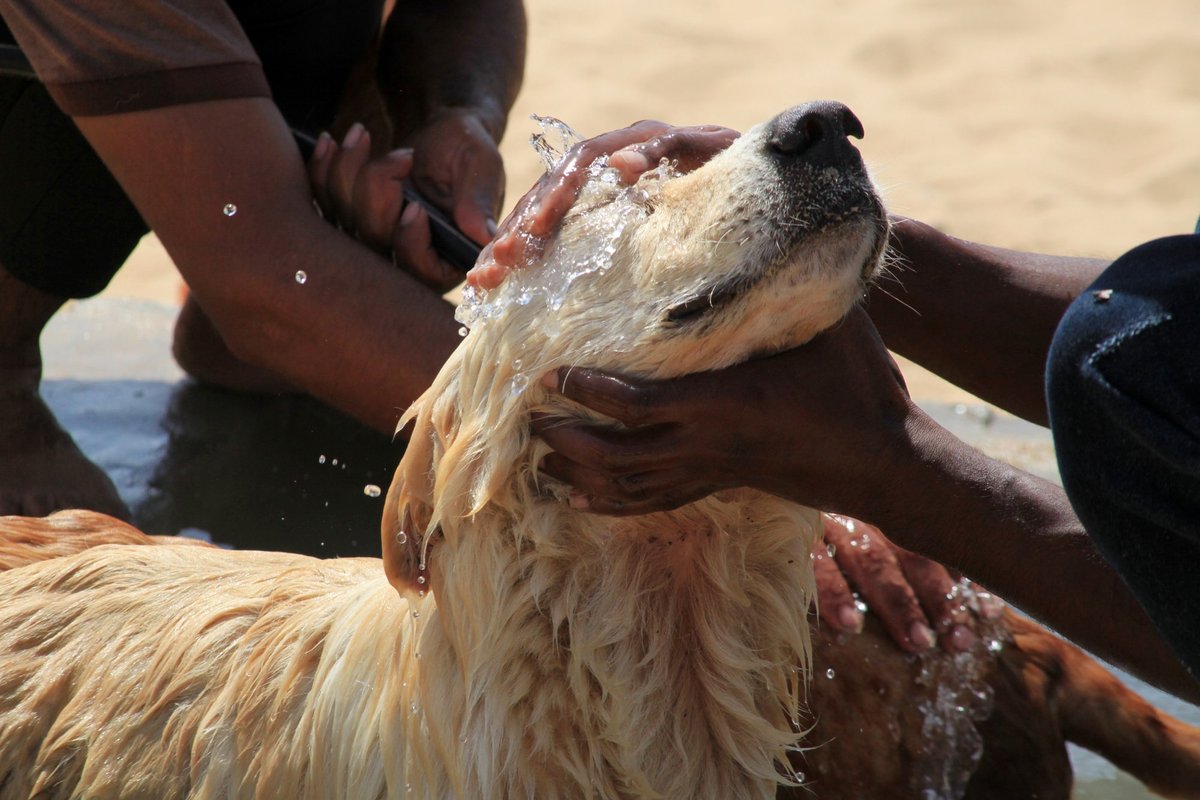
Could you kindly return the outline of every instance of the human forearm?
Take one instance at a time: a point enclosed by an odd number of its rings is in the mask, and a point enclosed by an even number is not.
[[[316,216],[303,166],[284,122],[268,100],[246,99],[177,106],[151,111],[76,120],[165,246],[234,355],[288,379],[292,384],[383,430],[391,431],[401,412],[428,384],[458,339],[450,308],[440,297]]]
[[[989,458],[960,442],[914,407],[908,426],[909,442],[903,456],[889,463],[888,479],[854,511],[880,526],[900,545],[954,567],[1093,652],[1154,683],[1193,701],[1200,699],[1200,688],[1177,660],[1122,581],[1097,552],[1059,487]]]
[[[1040,424],[1046,423],[1043,377],[1046,356],[1053,333],[1067,306],[1108,264],[1100,260],[1056,257],[1004,250],[955,239],[915,220],[897,219],[893,227],[892,249],[897,258],[889,276],[882,278],[871,292],[867,309],[889,348],[913,360],[994,404]]]
[[[524,64],[526,31],[524,8],[520,0],[442,0],[400,0],[389,18],[385,31],[380,55],[379,74],[399,140],[444,109],[468,109],[478,116],[496,142],[503,134],[507,116],[522,82]]]

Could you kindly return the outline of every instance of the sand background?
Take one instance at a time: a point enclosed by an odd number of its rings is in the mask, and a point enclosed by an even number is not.
[[[893,211],[924,220],[956,236],[1012,248],[1111,258],[1149,238],[1192,230],[1200,211],[1200,3],[1195,0],[955,2],[951,0],[858,0],[819,4],[787,0],[603,0],[527,0],[529,44],[526,78],[502,146],[509,176],[509,206],[532,184],[542,168],[525,141],[533,128],[529,113],[557,116],[588,136],[648,117],[680,124],[719,123],[743,130],[798,102],[826,98],[844,101],[859,115],[868,133],[861,148]],[[161,247],[150,236],[107,293],[174,301],[178,282]],[[966,396],[914,369],[906,368],[915,395],[951,400]]]

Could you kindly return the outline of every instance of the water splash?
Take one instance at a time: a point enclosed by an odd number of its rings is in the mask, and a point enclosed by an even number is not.
[[[518,230],[517,235],[525,238],[525,262],[510,272],[500,286],[486,291],[467,285],[454,317],[463,327],[459,334],[497,323],[512,309],[522,308],[526,337],[552,337],[558,333],[559,314],[577,281],[606,272],[612,266],[630,224],[649,216],[651,199],[663,183],[679,174],[672,164],[662,163],[631,186],[622,184],[618,172],[608,166],[607,156],[598,159],[586,169],[587,179],[580,190],[574,207],[585,211],[571,218],[571,236],[545,242]],[[531,136],[530,143],[549,170],[558,165],[572,145],[581,140],[580,135],[566,124],[552,117],[532,117],[541,130]],[[505,375],[508,392],[514,396],[522,394],[537,380],[544,366],[516,351],[508,364],[497,364]],[[629,345],[623,337],[621,348]]]
[[[584,137],[563,121],[553,117],[531,114],[530,118],[541,130],[530,135],[529,143],[541,159],[547,172],[554,169],[562,160],[573,145],[583,141]]]
[[[971,778],[983,755],[983,740],[974,723],[990,718],[993,708],[993,693],[986,676],[995,656],[1001,651],[1000,637],[1004,635],[1001,628],[993,622],[979,620],[978,627],[980,643],[971,650],[951,657],[936,653],[921,656],[921,668],[915,683],[929,689],[929,696],[917,705],[923,716],[922,737],[930,746],[927,756],[919,765],[917,777],[921,800],[957,800],[962,797]],[[964,579],[950,593],[946,599],[959,602],[962,609],[977,608],[976,589]]]

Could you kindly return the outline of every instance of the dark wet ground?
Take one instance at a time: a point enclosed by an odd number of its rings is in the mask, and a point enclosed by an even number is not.
[[[305,398],[247,396],[202,387],[184,378],[168,352],[176,308],[146,301],[102,298],[70,305],[53,320],[42,340],[46,365],[43,395],[86,454],[109,473],[134,515],[134,523],[147,533],[195,535],[242,549],[279,549],[321,556],[379,555],[379,518],[391,476],[404,445]],[[1058,479],[1049,432],[981,405],[924,404],[927,411],[952,432],[990,454],[1051,480]],[[1073,747],[1077,800],[1151,798],[1139,783],[1088,752]],[[1200,725],[1200,710],[1122,674],[1147,700],[1192,724]],[[377,485],[383,494],[372,498],[363,490]]]
[[[183,377],[168,354],[175,309],[142,301],[100,299],[72,305],[55,319],[43,339],[46,367],[43,396],[83,450],[111,476],[134,515],[133,523],[148,533],[197,535],[240,548],[288,550],[322,556],[379,555],[379,522],[384,496],[404,445],[304,397],[250,396],[203,387]],[[382,494],[371,498],[365,487],[379,487]]]

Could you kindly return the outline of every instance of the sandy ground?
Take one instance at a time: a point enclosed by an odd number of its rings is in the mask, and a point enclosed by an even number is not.
[[[933,223],[953,235],[1008,247],[1111,258],[1145,239],[1190,230],[1200,212],[1200,8],[1196,0],[1062,0],[1007,0],[1003,3],[965,3],[948,0],[856,0],[818,5],[791,0],[611,0],[588,4],[558,0],[527,0],[530,28],[527,76],[502,147],[508,168],[510,204],[532,184],[541,167],[527,144],[530,113],[558,116],[588,136],[647,117],[683,124],[713,122],[744,129],[798,102],[826,97],[847,102],[863,121],[868,135],[860,146],[894,211]],[[109,289],[110,294],[174,301],[178,283],[160,246],[149,238]],[[966,396],[911,367],[907,372],[915,395],[952,401]]]

